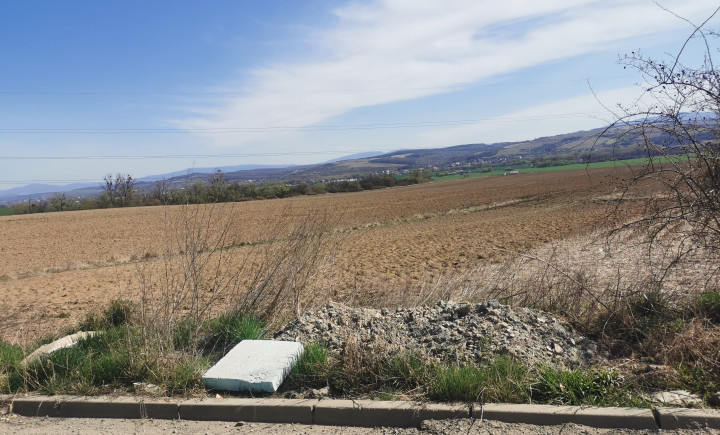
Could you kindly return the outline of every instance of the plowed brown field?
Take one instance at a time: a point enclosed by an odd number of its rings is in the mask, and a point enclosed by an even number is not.
[[[611,207],[605,198],[612,193],[622,171],[613,169],[600,169],[458,180],[374,191],[249,202],[214,206],[213,215],[219,223],[230,214],[238,224],[232,229],[237,239],[245,243],[267,241],[267,228],[279,216],[302,215],[314,210],[324,210],[333,216],[335,230],[343,237],[335,264],[332,298],[367,304],[380,302],[384,293],[405,289],[409,301],[415,288],[440,276],[468,270],[485,261],[495,261],[510,251],[523,251],[541,244],[594,230],[605,222]],[[8,326],[2,328],[1,338],[13,341],[25,341],[67,326],[119,296],[137,287],[137,265],[156,263],[168,247],[166,222],[177,212],[177,207],[145,207],[0,217],[0,317],[4,316]],[[282,229],[271,233],[282,238]]]

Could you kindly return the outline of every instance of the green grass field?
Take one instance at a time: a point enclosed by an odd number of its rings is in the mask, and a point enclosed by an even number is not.
[[[15,210],[13,208],[9,207],[0,207],[0,216],[7,216],[15,214]]]
[[[587,169],[632,166],[643,165],[648,162],[648,158],[636,158],[634,159],[620,160],[614,161],[598,162],[586,164],[582,163],[576,164],[557,166],[543,167],[539,168],[526,165],[512,165],[506,167],[512,168],[520,173],[528,173],[551,172]],[[478,172],[466,172],[462,174],[457,174],[441,176],[433,176],[434,181],[452,180],[456,179],[481,177],[498,175],[502,175],[506,173],[505,166],[501,169],[496,169],[489,172],[481,172],[477,169]]]

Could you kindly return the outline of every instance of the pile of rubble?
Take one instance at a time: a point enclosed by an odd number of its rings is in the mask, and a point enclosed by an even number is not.
[[[439,302],[434,306],[392,310],[380,309],[352,308],[339,304],[331,304],[319,311],[307,314],[298,320],[290,323],[275,335],[275,339],[298,341],[305,343],[323,341],[331,350],[342,351],[346,343],[352,341],[364,349],[388,352],[413,352],[445,362],[468,362],[481,363],[498,355],[509,355],[528,365],[552,363],[557,366],[570,368],[600,363],[602,358],[593,342],[569,329],[568,325],[547,313],[527,308],[513,308],[492,300],[481,304]]]

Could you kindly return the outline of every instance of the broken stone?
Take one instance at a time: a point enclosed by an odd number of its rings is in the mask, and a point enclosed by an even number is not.
[[[666,391],[654,393],[650,396],[650,400],[657,403],[672,406],[690,407],[702,405],[702,399],[694,394],[684,390],[674,390],[670,391]]]
[[[708,400],[708,405],[714,408],[720,408],[720,392],[715,392]]]
[[[455,311],[458,317],[461,318],[467,316],[470,312],[472,307],[468,304],[460,304],[459,306],[455,308]]]
[[[39,360],[59,350],[73,347],[80,341],[93,337],[99,333],[95,331],[82,331],[61,338],[50,343],[40,347],[22,360],[21,364],[26,365]]]
[[[155,385],[151,383],[139,382],[134,382],[133,384],[135,391],[141,393],[143,392],[155,395],[161,395],[165,393],[165,391],[162,387]]]
[[[329,388],[328,386],[327,386],[320,389],[311,389],[309,397],[319,399],[328,397],[330,393]]]

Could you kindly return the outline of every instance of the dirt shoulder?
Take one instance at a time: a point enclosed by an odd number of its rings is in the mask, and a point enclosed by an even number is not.
[[[219,434],[251,433],[256,434],[347,434],[351,435],[368,434],[454,434],[458,433],[471,434],[519,434],[538,435],[563,434],[620,434],[635,435],[657,433],[657,431],[620,429],[601,429],[573,424],[558,426],[540,426],[465,419],[459,420],[427,421],[419,428],[398,429],[394,428],[372,428],[287,424],[249,423],[169,420],[83,419],[72,419],[25,417],[12,414],[0,417],[0,434],[46,434],[51,433],[55,435],[72,434],[125,435],[133,433]],[[663,434],[720,434],[720,431],[709,429],[662,431]]]

